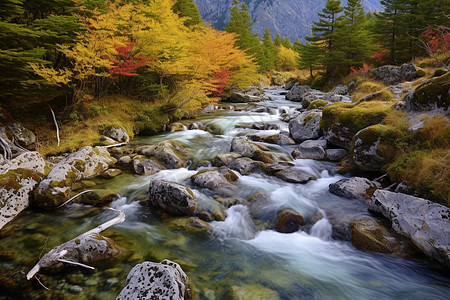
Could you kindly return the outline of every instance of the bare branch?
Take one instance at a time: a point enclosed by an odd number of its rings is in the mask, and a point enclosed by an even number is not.
[[[56,128],[57,140],[57,145],[59,146],[60,144],[59,129],[56,119],[54,111],[53,112],[52,108],[50,108],[52,115],[54,123]]]

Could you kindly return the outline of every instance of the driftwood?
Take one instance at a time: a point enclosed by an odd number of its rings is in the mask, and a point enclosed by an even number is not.
[[[108,248],[109,246],[107,239],[98,239],[102,238],[99,233],[114,225],[122,223],[125,219],[125,215],[122,211],[110,208],[109,209],[117,212],[118,216],[80,235],[75,238],[60,245],[54,248],[44,255],[32,269],[27,273],[27,280],[34,278],[37,273],[42,269],[60,269],[64,268],[64,264],[71,264],[93,269],[93,267],[87,265],[86,262],[95,262],[96,258],[96,255],[105,256],[118,254],[114,249]],[[95,253],[95,248],[92,252],[92,243],[96,243],[102,248]],[[87,251],[83,251],[83,247],[87,247],[91,252]]]
[[[0,137],[0,147],[2,148],[3,152],[3,156],[5,160],[10,160],[12,157],[12,153],[11,149],[9,145],[4,139]]]
[[[52,115],[54,123],[56,128],[57,140],[57,145],[59,146],[60,144],[59,129],[56,119],[54,111],[50,108]]]

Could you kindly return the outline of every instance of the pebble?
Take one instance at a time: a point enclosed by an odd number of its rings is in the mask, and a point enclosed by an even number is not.
[[[81,287],[77,285],[73,285],[75,286],[71,286],[69,289],[69,292],[74,294],[78,294],[83,292],[83,291],[82,287]]]
[[[91,287],[89,286],[94,286],[98,285],[98,281],[93,279],[89,279],[85,281],[85,285]]]

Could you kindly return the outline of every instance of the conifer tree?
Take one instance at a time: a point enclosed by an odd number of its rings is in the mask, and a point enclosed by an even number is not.
[[[277,64],[277,50],[273,42],[271,37],[271,33],[268,27],[266,27],[262,42],[262,49],[264,56],[265,60],[265,64],[260,68],[267,70],[267,71],[272,70],[274,69]]]
[[[280,34],[279,31],[276,35],[275,39],[274,40],[274,45],[278,47],[282,46],[283,44],[283,39]]]
[[[178,13],[181,17],[185,17],[189,18],[184,22],[184,25],[190,27],[188,26],[197,25],[203,23],[203,20],[198,9],[197,5],[191,0],[177,0],[173,6],[172,8],[175,13]]]
[[[294,47],[299,54],[298,65],[298,69],[309,69],[310,77],[313,78],[313,71],[319,67],[319,62],[321,59],[321,54],[322,52],[319,46],[313,42],[303,44],[294,43]]]
[[[284,38],[282,42],[282,46],[284,46],[284,47],[289,49],[293,49],[293,46],[289,38],[290,37],[285,37],[287,38]]]

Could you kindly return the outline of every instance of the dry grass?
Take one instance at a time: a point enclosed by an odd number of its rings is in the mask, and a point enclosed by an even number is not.
[[[379,93],[379,95],[370,100],[386,101],[390,101],[393,99],[393,95],[388,86],[387,86],[381,82],[369,79],[359,80],[359,83],[352,94],[352,102],[359,102],[363,98],[372,94]]]

